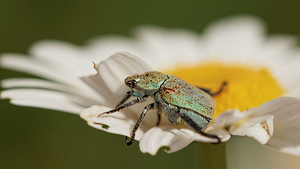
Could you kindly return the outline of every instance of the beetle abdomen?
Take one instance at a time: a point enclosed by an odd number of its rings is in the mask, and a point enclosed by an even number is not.
[[[199,114],[202,116],[209,118],[207,119],[212,119],[214,115],[215,106],[215,102],[212,97],[203,91],[192,85],[177,77],[172,75],[168,75],[169,79],[165,81],[163,85],[161,86],[160,93],[161,97],[166,103],[183,108],[190,109]]]

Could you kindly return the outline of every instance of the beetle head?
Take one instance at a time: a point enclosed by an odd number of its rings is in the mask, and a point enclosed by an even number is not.
[[[137,74],[135,75],[130,76],[125,79],[125,83],[128,87],[132,89],[136,88],[136,86],[140,79],[140,75]]]
[[[159,90],[160,87],[167,78],[168,80],[168,76],[160,72],[156,71],[152,71],[150,72],[146,72],[140,75],[136,75],[130,76],[125,79],[125,84],[132,89],[136,89],[139,90],[148,95],[150,95]]]

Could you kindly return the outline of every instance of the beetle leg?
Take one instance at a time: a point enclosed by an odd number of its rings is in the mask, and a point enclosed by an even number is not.
[[[201,90],[210,95],[211,95],[211,91],[208,89],[200,87],[197,86],[197,88],[201,89]]]
[[[154,108],[155,108],[155,103],[150,103],[152,104],[147,105],[144,109],[142,113],[136,123],[132,131],[131,132],[129,141],[127,136],[126,135],[125,142],[128,147],[129,146],[132,144],[135,138],[135,133],[139,126],[142,122],[147,112]]]
[[[226,85],[228,84],[226,83],[228,82],[224,81],[221,86],[217,92],[211,93],[211,96],[215,96],[221,93]]]
[[[157,119],[158,117],[156,126],[159,126],[161,118],[161,113],[160,115],[159,111],[157,111]]]
[[[97,116],[99,117],[105,114],[110,114],[121,110],[122,109],[132,106],[132,105],[146,101],[146,100],[148,96],[142,96],[144,97],[139,97],[131,101],[119,106],[116,108],[112,110],[105,112],[102,113]]]
[[[132,94],[132,91],[128,91],[126,95],[120,102],[116,107],[116,108],[123,104],[124,103],[129,99]]]
[[[181,119],[187,124],[201,135],[206,137],[213,138],[217,140],[216,144],[218,144],[222,141],[221,140],[218,136],[211,134],[205,133],[201,127],[188,116],[185,114],[180,114]]]
[[[213,93],[212,94],[211,90],[199,87],[196,87],[202,90],[212,96],[215,96],[221,93],[226,85],[228,84],[226,83],[228,82],[224,81],[221,86],[219,90]]]
[[[128,91],[126,95],[120,102],[116,107],[116,108],[125,103],[130,97],[131,96],[139,97],[143,97],[144,95],[140,92],[133,90],[129,91]]]

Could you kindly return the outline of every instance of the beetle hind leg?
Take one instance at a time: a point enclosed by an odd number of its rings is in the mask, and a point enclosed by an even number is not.
[[[218,144],[222,141],[221,140],[217,135],[205,133],[203,130],[204,129],[210,124],[211,119],[207,119],[201,116],[202,117],[200,123],[198,123],[193,120],[193,116],[190,115],[190,113],[194,113],[195,112],[182,111],[184,112],[180,112],[180,116],[182,120],[184,123],[185,124],[193,129],[199,133],[200,135],[211,138],[215,139],[218,141],[214,144]],[[199,119],[199,116],[198,117]]]
[[[212,144],[217,144],[221,143],[221,139],[216,135],[205,133],[205,132],[201,130],[197,130],[198,133],[203,136],[215,139],[218,141],[215,143]]]
[[[215,96],[220,94],[223,90],[224,88],[227,84],[227,83],[228,82],[224,81],[218,91],[214,92],[213,92],[209,89],[202,88],[200,87],[196,87],[202,90],[211,96]]]

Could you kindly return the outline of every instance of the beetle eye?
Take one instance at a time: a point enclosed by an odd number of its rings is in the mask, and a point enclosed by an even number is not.
[[[134,88],[137,83],[137,81],[135,80],[128,80],[130,81],[126,81],[126,85],[131,88]]]

